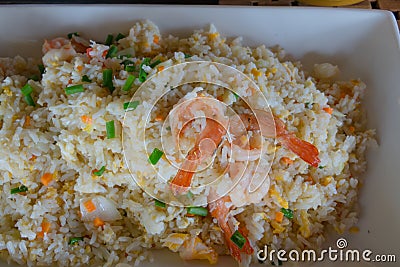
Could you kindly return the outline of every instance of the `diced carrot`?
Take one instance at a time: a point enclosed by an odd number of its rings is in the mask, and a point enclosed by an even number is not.
[[[91,200],[89,200],[83,203],[83,204],[86,209],[89,213],[92,212],[96,210],[96,206],[94,204]]]
[[[31,124],[31,120],[30,116],[26,115],[25,117],[25,121],[23,127],[29,127]]]
[[[303,180],[306,182],[312,182],[313,184],[314,181],[311,175],[308,175],[306,179]]]
[[[78,72],[81,72],[83,70],[83,66],[79,65],[77,67]]]
[[[32,155],[30,159],[28,160],[31,161],[35,161],[37,157],[36,155]]]
[[[103,57],[105,58],[108,52],[108,50],[104,50],[106,51],[103,51],[102,56]]]
[[[326,113],[331,114],[333,113],[333,109],[330,107],[326,107],[322,109],[326,112]]]
[[[164,121],[164,120],[163,116],[159,115],[155,117],[155,121],[159,122]]]
[[[38,233],[37,232],[37,237],[39,238],[43,238],[45,233],[48,233],[50,230],[51,224],[49,222],[43,221],[41,225],[42,231]]]
[[[69,79],[68,82],[68,84],[72,84],[73,80],[72,82],[72,79]]]
[[[284,214],[281,212],[279,211],[275,213],[275,220],[279,223],[281,223],[283,220]]]
[[[154,35],[153,38],[153,42],[156,44],[160,43],[159,42],[159,36],[158,35]]]
[[[82,116],[81,117],[81,121],[86,124],[91,124],[92,122],[92,117],[84,115]]]
[[[41,176],[41,181],[43,185],[47,186],[49,185],[53,178],[53,174],[51,173],[44,173],[42,177]]]
[[[158,66],[158,68],[157,68],[159,72],[163,71],[165,67],[163,66]]]
[[[282,162],[288,165],[293,164],[293,160],[289,159],[291,158],[286,157],[282,157],[281,160]]]
[[[103,227],[105,225],[104,221],[97,217],[94,219],[94,226],[97,227],[101,227],[99,226]]]
[[[351,126],[350,125],[349,130],[351,133],[354,133],[355,129],[355,127]]]

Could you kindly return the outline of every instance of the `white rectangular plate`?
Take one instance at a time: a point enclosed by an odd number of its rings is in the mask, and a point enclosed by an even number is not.
[[[54,5],[0,6],[0,57],[19,56],[39,56],[43,40],[77,31],[94,40],[103,40],[108,33],[126,32],[138,19],[150,19],[158,25],[163,34],[171,33],[183,36],[212,22],[224,36],[243,36],[245,44],[252,45],[266,44],[267,46],[280,45],[294,58],[302,61],[307,69],[315,63],[332,62],[340,67],[343,78],[361,78],[368,86],[365,103],[368,114],[369,127],[377,129],[379,148],[368,151],[368,169],[361,195],[360,233],[346,236],[349,248],[370,249],[375,253],[394,254],[400,260],[400,168],[400,48],[398,30],[392,14],[388,12],[350,9],[241,7],[173,6],[95,5],[69,6]],[[182,262],[178,256],[163,252],[154,257],[156,262],[147,266],[204,266],[199,262]],[[350,266],[399,266],[395,263],[354,263]],[[221,258],[219,266],[232,266],[233,261],[228,258]],[[334,266],[344,266],[344,263],[337,262]],[[326,245],[336,248],[335,242]]]

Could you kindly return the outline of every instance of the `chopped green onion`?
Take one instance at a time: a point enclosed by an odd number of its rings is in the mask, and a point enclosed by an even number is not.
[[[123,106],[124,110],[127,111],[131,111],[135,109],[137,109],[135,108],[139,105],[139,101],[133,101],[131,102],[125,102]]]
[[[109,35],[108,34],[105,42],[105,45],[110,46],[112,44],[113,40],[113,36],[114,35],[110,34]]]
[[[126,59],[124,60],[123,60],[121,64],[123,64],[125,66],[129,65],[134,64],[134,62],[130,60]]]
[[[157,163],[161,158],[163,155],[165,153],[157,148],[154,148],[154,149],[149,157],[149,160],[152,165],[158,164]]]
[[[72,32],[74,33],[70,33],[67,35],[68,39],[72,39],[73,36],[80,36],[78,32]]]
[[[118,51],[118,49],[115,45],[111,45],[106,55],[106,58],[112,58],[116,56]]]
[[[129,91],[131,88],[135,80],[135,76],[131,75],[129,75],[126,80],[124,85],[122,89],[124,91]]]
[[[290,209],[281,208],[281,212],[283,213],[285,217],[289,219],[293,219],[293,211]]]
[[[21,185],[21,186],[14,188],[13,187],[10,191],[11,194],[15,194],[24,192],[28,191],[28,189],[25,185]]]
[[[230,240],[241,249],[242,249],[246,242],[247,242],[245,237],[237,230],[233,233],[233,234],[230,239],[232,239]]]
[[[31,76],[27,79],[30,80],[39,81],[39,79],[38,75],[35,75],[35,74]]]
[[[25,85],[21,88],[22,95],[23,94],[25,96],[29,95],[33,92],[33,88],[28,84],[27,84]]]
[[[187,213],[189,214],[202,216],[204,217],[208,215],[208,210],[206,208],[202,207],[188,207],[187,209]]]
[[[105,165],[104,167],[103,165],[100,170],[96,171],[93,172],[93,174],[97,176],[101,176],[104,172],[106,169]]]
[[[149,66],[152,68],[153,68],[162,62],[161,60],[156,60],[156,61],[150,64]]]
[[[143,83],[146,79],[147,77],[147,73],[143,70],[143,66],[146,65],[147,67],[150,63],[150,58],[144,58],[142,63],[140,64],[139,71],[139,81]]]
[[[68,243],[70,245],[72,245],[80,241],[83,241],[83,237],[73,237],[75,238],[71,238]]]
[[[184,56],[185,59],[192,57],[192,55],[188,54],[185,53]]]
[[[121,39],[125,38],[126,36],[120,33],[119,32],[115,39],[116,42],[120,40]]]
[[[325,168],[322,166],[317,167],[320,169],[321,169]]]
[[[136,68],[135,67],[134,65],[126,65],[125,67],[125,71],[130,72],[134,72]]]
[[[115,138],[115,127],[114,120],[106,122],[106,129],[107,135],[107,139],[110,139]]]
[[[45,68],[43,64],[40,64],[39,63],[38,68],[41,74],[43,74],[45,70]]]
[[[71,86],[65,88],[65,91],[66,95],[69,95],[77,93],[84,92],[84,88],[82,84],[80,84]]]
[[[29,106],[33,106],[34,108],[35,104],[35,103],[31,95],[26,95],[24,96],[25,100]]]
[[[82,80],[80,81],[85,82],[92,82],[91,78],[90,80],[89,77],[87,75],[83,75],[82,78]]]
[[[232,92],[234,95],[237,101],[239,99],[239,95],[234,92]]]
[[[103,71],[103,86],[107,87],[110,90],[111,94],[114,90],[115,89],[112,81],[113,72],[112,69],[106,69],[104,70]]]
[[[166,206],[166,204],[165,203],[160,201],[156,199],[155,200],[155,206],[163,208],[167,207]]]
[[[124,58],[130,58],[133,56],[130,54],[121,54],[116,57],[121,60]]]

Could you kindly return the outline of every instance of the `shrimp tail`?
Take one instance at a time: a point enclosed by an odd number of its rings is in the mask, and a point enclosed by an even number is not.
[[[292,133],[288,134],[285,134],[277,137],[282,144],[284,146],[293,152],[306,162],[315,167],[319,167],[318,166],[320,162],[318,149],[312,144],[298,138]]]
[[[176,175],[172,180],[170,184],[170,187],[174,195],[181,195],[187,193],[191,184],[192,179],[195,172],[197,168],[200,154],[197,147],[196,147],[189,151],[189,152],[187,156],[182,165],[178,171]]]

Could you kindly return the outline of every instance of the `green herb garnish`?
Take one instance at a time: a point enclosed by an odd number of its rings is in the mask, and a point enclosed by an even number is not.
[[[25,96],[29,95],[33,92],[33,88],[28,84],[27,84],[25,85],[21,88],[22,95],[23,94]]]
[[[160,201],[156,199],[155,200],[155,206],[163,208],[167,207],[166,206],[166,204],[165,203]]]
[[[21,185],[21,186],[14,188],[13,187],[10,191],[11,194],[14,194],[26,192],[28,191],[28,189],[25,185]]]
[[[323,169],[325,167],[323,166],[318,166],[319,169]]]
[[[108,34],[105,42],[105,45],[110,46],[112,44],[113,40],[113,36],[114,35],[110,34],[109,35]]]
[[[115,39],[116,43],[117,42],[121,39],[125,38],[126,36],[120,33],[119,32]]]
[[[189,214],[202,216],[204,217],[208,215],[208,211],[207,208],[201,207],[188,207],[187,209],[187,213]]]
[[[156,61],[150,64],[149,66],[152,68],[153,68],[162,62],[161,60],[156,60]]]
[[[29,106],[33,106],[34,108],[35,104],[35,103],[31,95],[26,95],[25,97],[24,95],[25,100]]]
[[[68,34],[67,35],[68,39],[72,39],[73,36],[80,36],[78,32],[73,32]]]
[[[71,86],[65,88],[65,91],[66,95],[69,95],[77,93],[84,92],[84,88],[82,84],[80,84]]]
[[[114,120],[106,122],[106,131],[107,139],[110,139],[115,138],[115,127]]]
[[[241,249],[242,249],[246,242],[247,242],[245,237],[237,230],[233,233],[233,234],[230,239],[231,239],[231,241]]]
[[[139,71],[139,81],[143,83],[146,79],[147,77],[147,73],[143,70],[143,66],[146,65],[147,67],[150,63],[150,58],[144,58],[142,63],[140,64]]]
[[[135,76],[131,75],[129,75],[126,80],[125,83],[122,88],[123,91],[129,91],[131,88],[135,80]]]
[[[192,55],[188,54],[185,53],[184,56],[185,59],[192,57]]]
[[[113,73],[112,69],[107,69],[103,70],[103,86],[107,88],[108,88],[111,93],[114,91],[115,87],[114,87],[112,79]]]
[[[75,238],[71,238],[68,243],[70,245],[72,245],[80,241],[83,241],[83,237],[73,237]]]
[[[125,67],[125,71],[130,72],[134,72],[136,69],[134,65],[126,65]]]
[[[281,208],[281,212],[283,213],[285,217],[289,219],[293,219],[293,211],[290,209]]]
[[[118,49],[115,45],[111,45],[106,55],[106,58],[112,58],[116,56],[118,51]]]
[[[91,78],[90,80],[89,77],[87,75],[83,75],[82,78],[82,80],[80,81],[85,82],[92,82]]]
[[[127,111],[131,111],[135,109],[136,109],[139,104],[139,101],[134,101],[130,102],[125,102],[123,106],[124,110]]]
[[[106,169],[106,168],[107,167],[103,166],[99,169],[101,170],[95,171],[92,173],[97,176],[101,176],[104,172]]]
[[[157,163],[161,158],[163,155],[165,153],[157,148],[154,148],[154,149],[149,157],[149,160],[152,165],[158,164]]]

